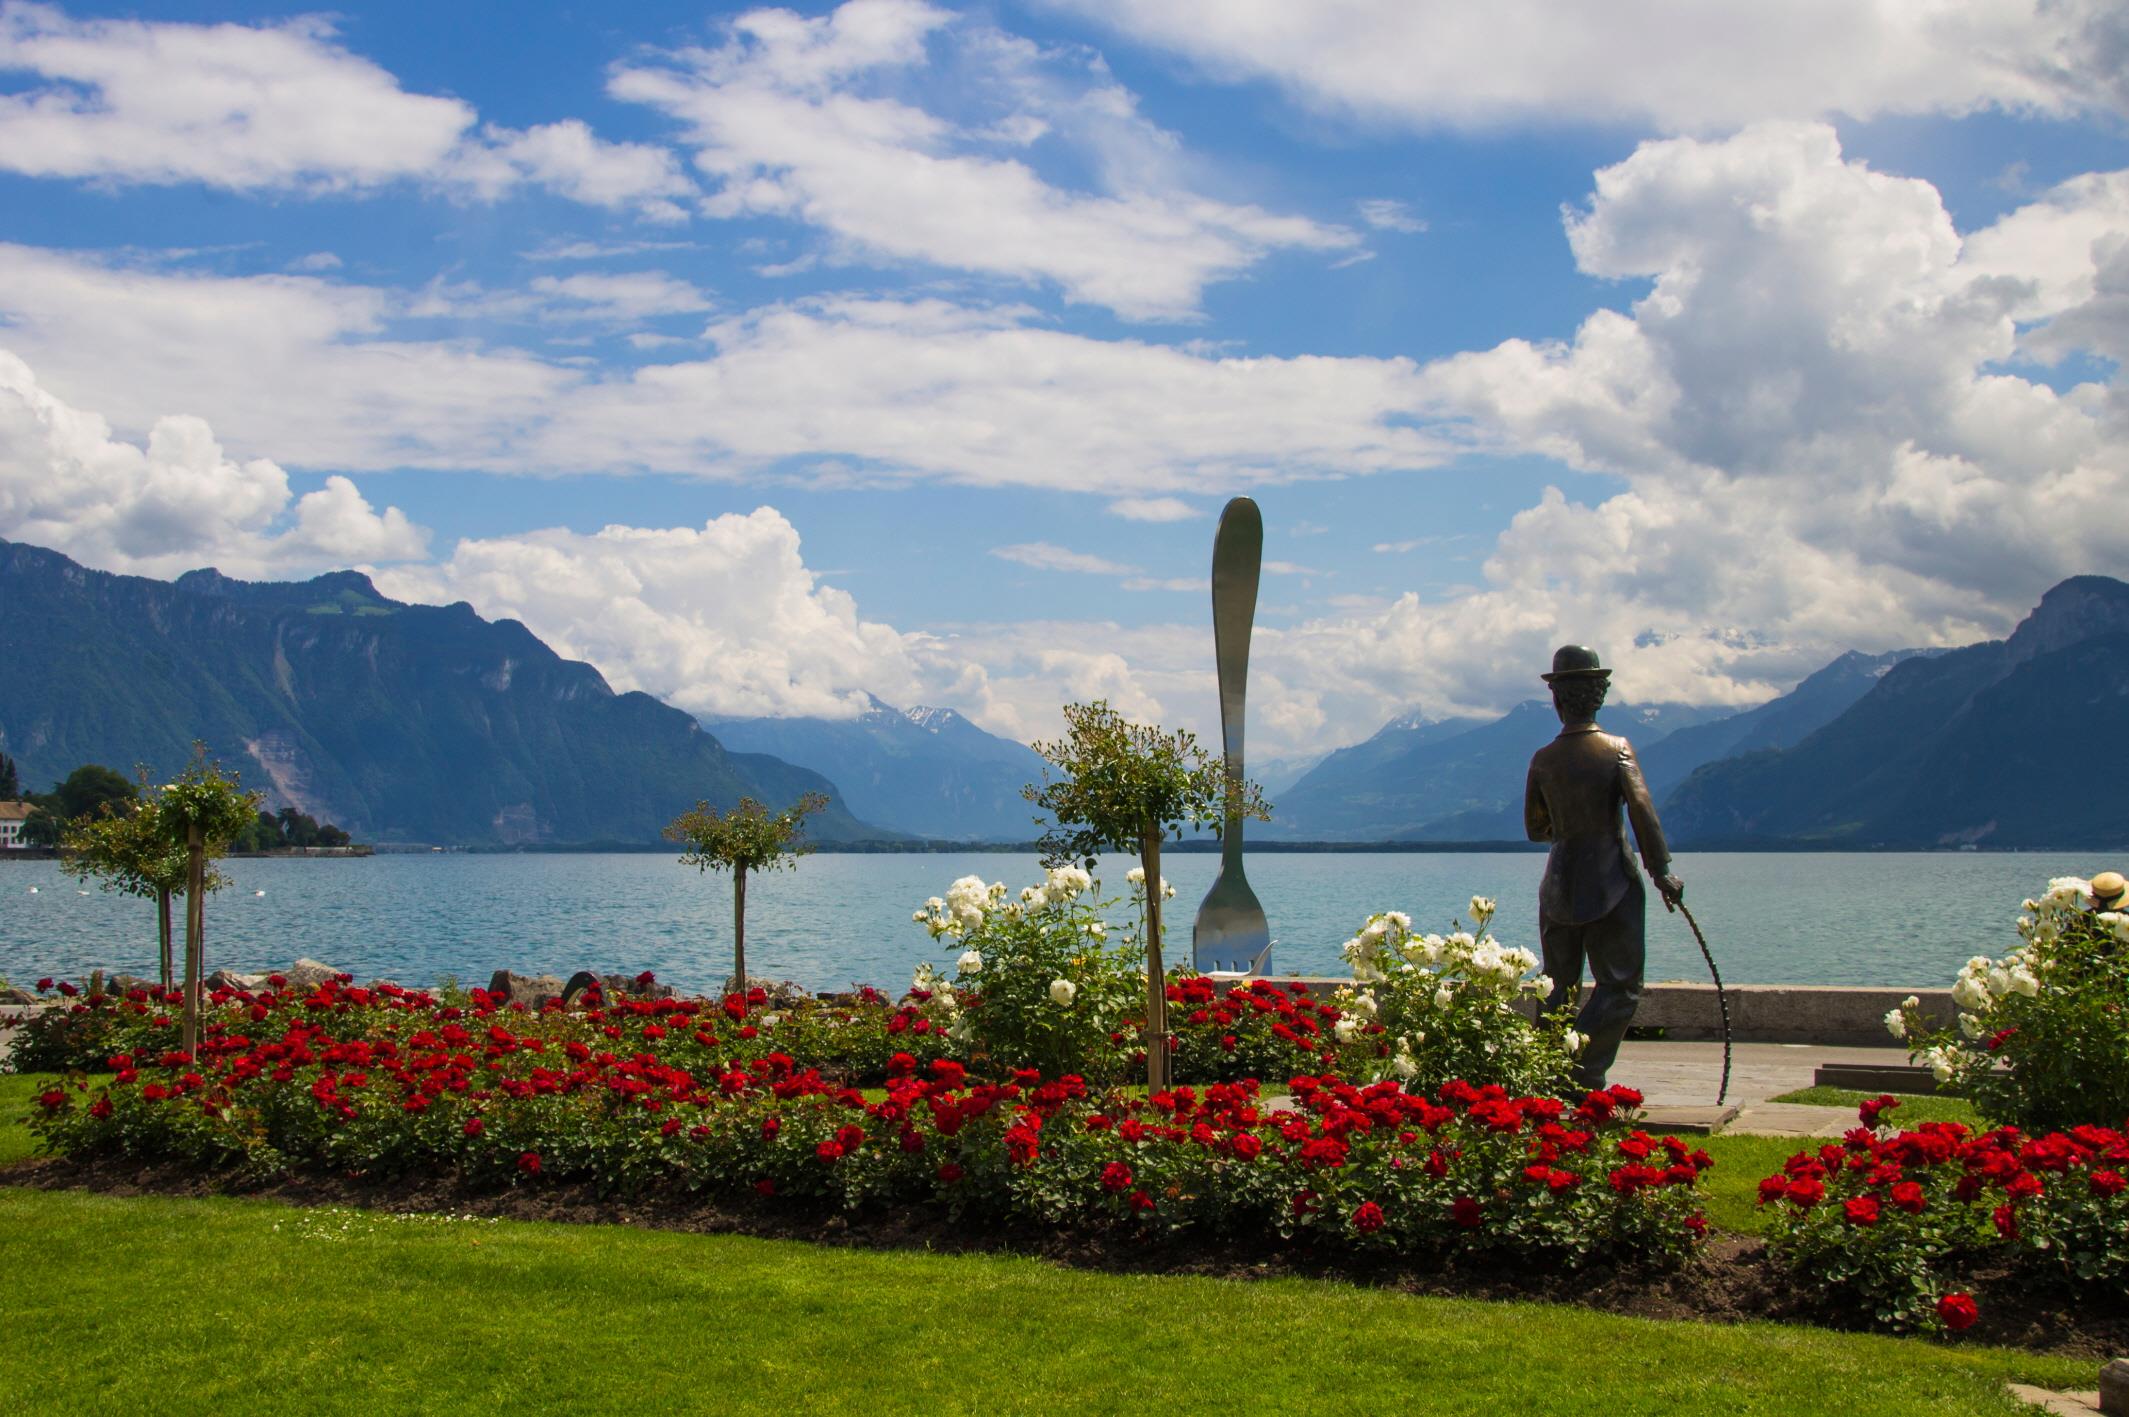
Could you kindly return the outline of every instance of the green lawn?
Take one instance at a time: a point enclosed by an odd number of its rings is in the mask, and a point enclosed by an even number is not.
[[[1599,1394],[1606,1413],[1866,1411],[1875,1414],[2015,1413],[2001,1386],[2007,1377],[2065,1387],[2089,1381],[2089,1365],[2000,1351],[1770,1325],[1728,1327],[1630,1320],[1564,1307],[1418,1299],[1322,1281],[1229,1282],[1074,1271],[1015,1257],[880,1253],[733,1237],[288,1209],[268,1202],[106,1197],[0,1188],[0,1249],[8,1275],[0,1386],[8,1411],[265,1413],[475,1410],[904,1412],[1301,1410],[1316,1412],[1587,1413]]]
[[[1987,1124],[1967,1101],[1956,1096],[1897,1095],[1901,1105],[1886,1113],[1883,1120],[1894,1125],[1911,1126],[1930,1121],[1949,1121],[1962,1123],[1972,1127],[1983,1127]],[[1771,1098],[1771,1102],[1855,1108],[1865,1099],[1881,1095],[1840,1088],[1814,1086]]]

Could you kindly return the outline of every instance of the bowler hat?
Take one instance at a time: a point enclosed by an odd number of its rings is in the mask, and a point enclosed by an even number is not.
[[[1557,680],[1594,677],[1608,678],[1612,671],[1601,666],[1597,653],[1587,646],[1568,645],[1557,649],[1552,662],[1552,671],[1543,675],[1543,680],[1549,683]]]

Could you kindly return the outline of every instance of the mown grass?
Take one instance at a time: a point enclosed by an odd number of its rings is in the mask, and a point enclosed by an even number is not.
[[[1965,1099],[1947,1096],[1895,1094],[1901,1104],[1884,1115],[1885,1123],[1901,1126],[1911,1126],[1930,1121],[1951,1121],[1979,1128],[1989,1125]],[[1853,1109],[1865,1100],[1882,1094],[1831,1087],[1814,1086],[1770,1098],[1771,1102],[1823,1106],[1838,1106]]]
[[[2087,1365],[2019,1353],[1763,1324],[1732,1327],[1643,1321],[1554,1306],[1430,1300],[1309,1279],[1244,1282],[1072,1271],[1017,1257],[868,1252],[726,1236],[288,1209],[268,1202],[109,1197],[0,1188],[0,1253],[8,1256],[8,1322],[0,1327],[0,1365],[8,1410],[90,1412],[458,1411],[501,1406],[550,1411],[678,1410],[965,1413],[1026,1411],[1584,1413],[1869,1411],[1874,1414],[2013,1413],[2005,1379],[2064,1386],[2088,1379]]]

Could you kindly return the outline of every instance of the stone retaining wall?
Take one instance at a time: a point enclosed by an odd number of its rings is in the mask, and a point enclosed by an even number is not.
[[[1735,1041],[1852,1046],[1899,1046],[1885,1028],[1884,1015],[1910,996],[1920,998],[1922,1015],[1935,1026],[1950,1026],[1958,1013],[1948,989],[1907,989],[1846,986],[1771,985],[1729,985],[1727,989]],[[1646,985],[1635,1021],[1636,1028],[1663,1028],[1666,1038],[1678,1040],[1720,1040],[1721,1026],[1716,990],[1711,983],[1665,982]],[[1275,982],[1305,984],[1316,997],[1327,997],[1335,988],[1352,983],[1348,978],[1286,975]]]

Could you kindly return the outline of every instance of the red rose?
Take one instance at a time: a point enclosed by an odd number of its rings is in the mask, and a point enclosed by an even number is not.
[[[1920,1214],[1926,1207],[1926,1200],[1923,1189],[1920,1184],[1912,1181],[1903,1181],[1892,1188],[1889,1198],[1895,1207],[1909,1214]]]
[[[38,1100],[47,1111],[56,1111],[65,1105],[67,1099],[64,1091],[59,1089],[53,1089],[41,1093]]]
[[[1373,1201],[1363,1202],[1355,1211],[1352,1220],[1355,1229],[1364,1234],[1379,1230],[1386,1220],[1380,1205]]]
[[[765,1177],[756,1181],[753,1186],[757,1193],[765,1197],[773,1196],[776,1191],[776,1184],[773,1179]]]
[[[1483,1214],[1479,1202],[1470,1196],[1459,1196],[1453,1202],[1451,1208],[1451,1218],[1459,1227],[1467,1229],[1478,1229],[1483,1221]]]
[[[1103,1188],[1113,1193],[1119,1193],[1130,1189],[1134,1182],[1134,1174],[1129,1166],[1121,1162],[1110,1162],[1104,1167],[1101,1178]]]
[[[844,1148],[834,1140],[827,1140],[820,1143],[816,1149],[816,1155],[822,1162],[831,1164],[841,1159],[844,1153]]]
[[[655,983],[655,974],[649,969],[636,976],[635,983],[640,986],[647,987]]]
[[[540,1174],[542,1167],[542,1161],[540,1155],[536,1152],[529,1151],[522,1153],[518,1161],[519,1169],[527,1174],[535,1175]]]
[[[961,1180],[965,1174],[964,1168],[957,1163],[949,1161],[941,1164],[937,1171],[938,1179],[943,1183],[951,1185]]]
[[[1875,1127],[1882,1112],[1901,1106],[1900,1100],[1888,1094],[1862,1102],[1858,1109],[1860,1118],[1864,1125]]]
[[[2022,1172],[2012,1178],[2006,1187],[2006,1193],[2015,1200],[2029,1199],[2040,1196],[2044,1190],[2044,1184],[2039,1176],[2031,1172]]]
[[[69,982],[61,981],[57,985],[58,992],[64,997],[72,998],[78,995],[79,989]]]
[[[1801,1209],[1810,1209],[1825,1197],[1825,1188],[1823,1182],[1811,1177],[1799,1177],[1788,1183],[1787,1198]]]
[[[112,1114],[113,1108],[108,1096],[101,1096],[88,1108],[91,1116],[100,1120],[108,1118]]]
[[[2015,1241],[2019,1236],[2019,1228],[2014,1207],[2008,1203],[1997,1207],[1992,1214],[1993,1223],[2001,1236],[2006,1239]]]
[[[1136,1190],[1131,1195],[1129,1203],[1133,1211],[1142,1213],[1154,1209],[1156,1204],[1153,1198],[1143,1190]]]
[[[2119,1172],[2110,1169],[2092,1171],[2088,1178],[2088,1184],[2092,1194],[2101,1197],[2110,1197],[2121,1194],[2129,1186],[2129,1182]]]
[[[764,1119],[761,1128],[761,1136],[764,1141],[772,1141],[779,1135],[781,1127],[780,1116],[772,1115]]]
[[[1955,1332],[1964,1330],[1972,1325],[1978,1319],[1978,1305],[1968,1293],[1946,1293],[1937,1301],[1936,1312],[1948,1329]]]
[[[37,992],[42,993],[50,990],[53,986],[54,980],[49,977],[38,979],[35,986]]]
[[[1843,1204],[1846,1220],[1852,1225],[1868,1227],[1876,1224],[1880,1217],[1880,1205],[1875,1196],[1864,1195],[1847,1199]]]
[[[1243,1160],[1252,1160],[1262,1152],[1262,1140],[1253,1133],[1243,1132],[1235,1135],[1230,1142],[1234,1155]]]

